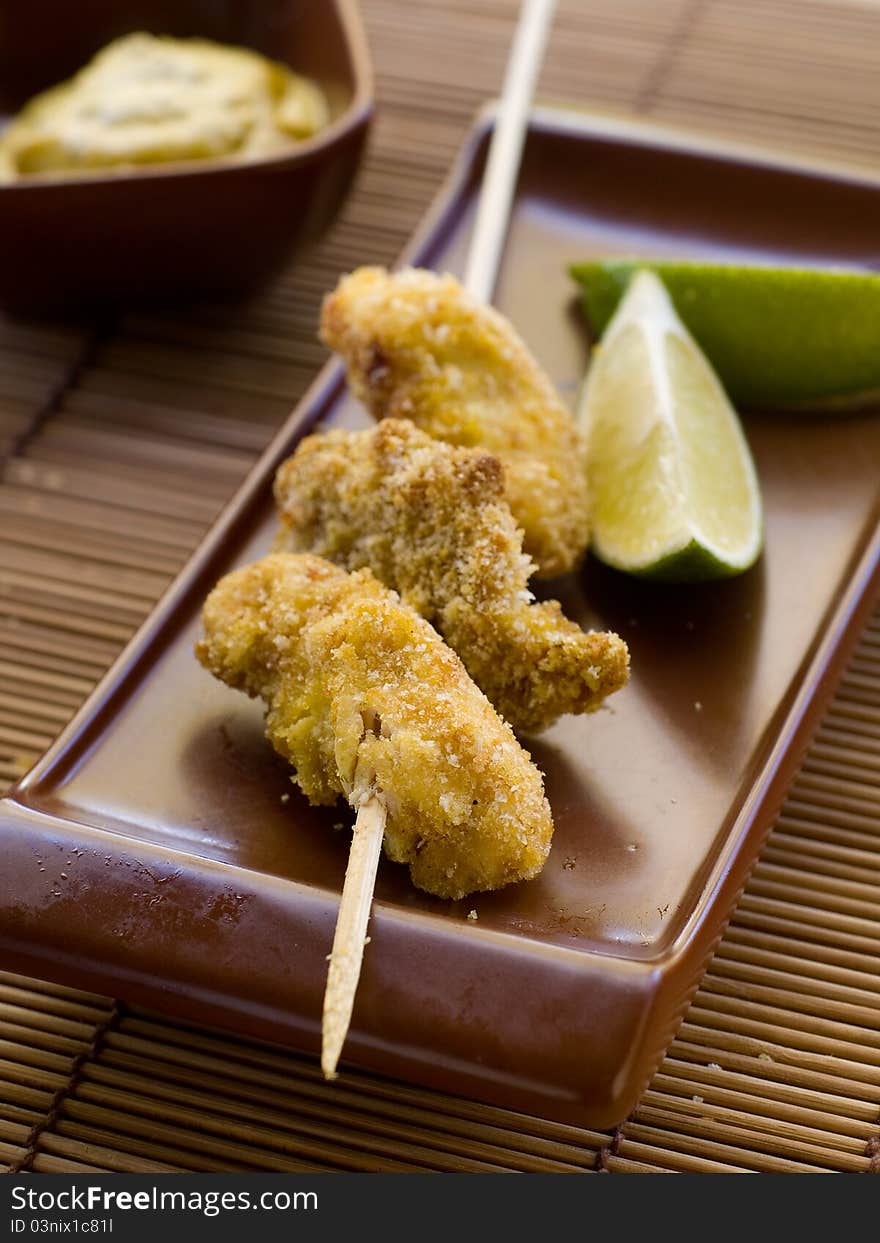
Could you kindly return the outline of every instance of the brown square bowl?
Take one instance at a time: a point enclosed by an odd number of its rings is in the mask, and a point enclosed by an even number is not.
[[[253,48],[318,81],[330,104],[331,123],[310,139],[291,143],[289,153],[249,161],[217,160],[158,165],[149,169],[69,178],[40,177],[0,186],[0,304],[9,309],[34,312],[74,312],[95,306],[200,297],[238,291],[263,279],[298,243],[315,237],[333,217],[356,170],[372,111],[372,75],[367,46],[354,0],[218,0],[209,6],[197,0],[93,0],[72,6],[67,0],[0,0],[0,113],[12,115],[34,94],[71,75],[112,39],[135,30],[179,36],[199,36]]]

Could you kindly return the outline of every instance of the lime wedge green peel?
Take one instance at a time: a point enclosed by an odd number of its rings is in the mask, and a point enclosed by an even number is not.
[[[712,368],[681,321],[661,281],[649,270],[637,272],[594,354],[577,410],[586,434],[588,480],[592,500],[593,550],[602,561],[626,573],[670,581],[695,581],[732,576],[752,566],[762,548],[762,512],[756,472],[739,420]]]
[[[740,405],[773,407],[858,408],[880,404],[880,275],[858,273],[675,262],[644,263],[637,260],[617,259],[575,264],[570,272],[582,286],[586,313],[597,336],[605,330],[636,268],[648,267],[662,278],[679,314],[711,362],[732,400]]]

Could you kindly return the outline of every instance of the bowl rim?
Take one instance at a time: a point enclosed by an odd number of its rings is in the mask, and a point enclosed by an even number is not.
[[[356,0],[330,0],[339,13],[343,38],[347,46],[352,68],[353,88],[351,100],[342,113],[311,137],[291,142],[290,150],[272,155],[241,159],[225,156],[208,159],[158,162],[154,166],[120,167],[117,171],[71,176],[33,175],[0,184],[0,194],[60,191],[76,187],[91,187],[174,180],[203,176],[207,174],[243,175],[287,169],[311,163],[364,127],[371,118],[375,105],[374,72],[364,25]]]

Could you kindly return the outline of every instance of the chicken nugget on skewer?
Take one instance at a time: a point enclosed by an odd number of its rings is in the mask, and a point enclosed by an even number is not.
[[[196,649],[199,660],[219,679],[267,702],[267,735],[274,748],[294,765],[296,782],[313,804],[331,804],[343,795],[355,809],[374,794],[382,798],[387,810],[384,847],[389,858],[409,865],[413,883],[432,894],[453,899],[538,875],[546,859],[552,834],[552,820],[540,773],[453,653],[430,626],[364,569],[351,575],[315,556],[276,553],[224,577],[203,606],[204,635]]]
[[[522,537],[504,497],[504,469],[499,459],[483,450],[459,448],[432,439],[406,420],[388,419],[365,431],[336,430],[306,438],[277,473],[274,490],[283,521],[276,547],[315,553],[351,570],[366,566],[438,629],[499,712],[516,729],[535,732],[551,724],[560,714],[589,712],[628,680],[627,645],[613,633],[586,632],[564,617],[558,602],[533,603],[527,584],[534,567],[522,550]]]
[[[346,360],[351,387],[375,417],[408,417],[432,437],[462,446],[482,446],[503,460],[507,474],[507,498],[515,519],[525,532],[525,550],[535,560],[540,575],[548,577],[570,571],[581,560],[588,542],[588,509],[580,432],[552,385],[509,322],[495,309],[480,304],[452,277],[414,268],[391,274],[381,268],[363,267],[344,277],[324,302],[320,331],[325,342]]]

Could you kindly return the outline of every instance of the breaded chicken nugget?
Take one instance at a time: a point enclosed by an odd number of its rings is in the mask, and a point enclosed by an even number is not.
[[[430,893],[450,899],[534,877],[543,869],[554,827],[539,771],[433,628],[365,570],[351,575],[315,556],[278,553],[225,576],[208,597],[203,611],[204,633],[195,650],[201,663],[221,680],[267,702],[267,736],[273,747],[296,767],[295,780],[313,804],[331,804],[342,794],[354,808],[375,791],[388,807],[383,849],[392,860],[408,864],[414,884]]]
[[[588,542],[588,507],[580,432],[551,383],[507,320],[495,310],[476,302],[453,277],[413,268],[390,274],[382,268],[365,267],[343,278],[324,302],[320,331],[325,342],[346,360],[351,388],[376,417],[408,417],[432,437],[462,446],[486,448],[503,460],[507,474],[507,498],[515,519],[524,531],[526,552],[533,557],[542,576],[549,577],[569,571],[581,560]]]
[[[522,549],[522,538],[504,498],[504,469],[497,457],[483,450],[459,448],[432,439],[406,420],[388,419],[365,431],[336,430],[306,438],[276,475],[275,490],[283,527],[275,547],[320,555],[351,571],[366,566],[439,630],[499,712],[514,728],[533,733],[551,724],[560,714],[589,712],[628,680],[628,650],[615,633],[586,632],[563,616],[558,602],[533,603],[527,584],[534,567]]]

